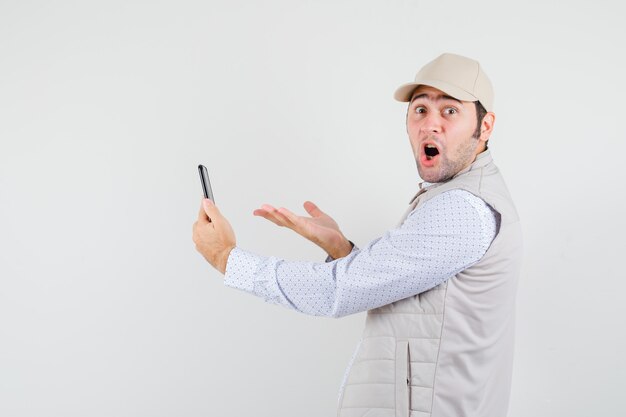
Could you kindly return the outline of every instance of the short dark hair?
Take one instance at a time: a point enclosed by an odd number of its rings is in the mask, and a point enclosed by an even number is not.
[[[480,137],[481,131],[481,125],[484,118],[487,113],[487,111],[484,107],[480,102],[481,101],[474,101],[475,106],[476,110],[477,120],[477,125],[473,135],[473,137],[477,139]],[[485,143],[485,149],[487,149],[488,139]]]

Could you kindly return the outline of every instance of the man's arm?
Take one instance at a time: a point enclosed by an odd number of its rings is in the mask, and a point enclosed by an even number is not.
[[[314,262],[288,261],[275,257],[263,257],[236,247],[230,253],[226,267],[225,284],[254,294],[271,303],[279,304],[306,314],[335,317],[343,316],[382,306],[425,291],[443,282],[476,262],[484,255],[496,233],[496,223],[494,214],[484,202],[470,193],[462,190],[451,190],[432,199],[411,213],[400,227],[391,230],[362,249],[354,248],[350,254],[340,259],[324,263]]]

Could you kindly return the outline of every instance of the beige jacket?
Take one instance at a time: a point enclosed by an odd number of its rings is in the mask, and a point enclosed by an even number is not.
[[[400,225],[410,212],[435,196],[451,189],[464,189],[481,198],[498,213],[499,230],[491,245],[481,260],[440,285],[427,291],[368,312],[362,340],[348,375],[339,403],[338,417],[504,417],[507,412],[511,378],[514,338],[515,295],[521,263],[522,241],[518,216],[500,172],[493,162],[488,150],[479,155],[472,165],[446,182],[433,185],[417,193]]]

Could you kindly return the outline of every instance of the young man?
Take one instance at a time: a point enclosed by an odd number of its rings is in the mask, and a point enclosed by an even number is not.
[[[192,234],[197,250],[216,268],[225,274],[225,284],[262,297],[266,300],[308,314],[337,317],[368,310],[364,332],[342,387],[337,416],[501,417],[507,414],[513,355],[515,296],[521,260],[521,233],[517,214],[502,177],[492,160],[487,144],[495,123],[492,86],[478,62],[458,55],[443,54],[423,67],[412,82],[399,87],[394,95],[397,100],[409,103],[406,122],[408,134],[420,177],[424,180],[399,225],[361,249],[353,245],[341,232],[334,220],[309,201],[303,205],[311,217],[298,216],[286,209],[264,205],[253,213],[282,226],[288,227],[323,248],[329,255],[325,263],[287,261],[273,257],[261,257],[237,247],[234,234],[228,222],[210,200],[204,200]]]

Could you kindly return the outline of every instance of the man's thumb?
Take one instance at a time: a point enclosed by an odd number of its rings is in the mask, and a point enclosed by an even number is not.
[[[203,207],[205,212],[209,218],[210,219],[214,219],[220,217],[221,215],[218,208],[215,205],[212,200],[208,199],[204,199],[203,202]]]
[[[311,201],[306,201],[303,206],[304,206],[305,210],[313,217],[318,217],[325,214]]]

